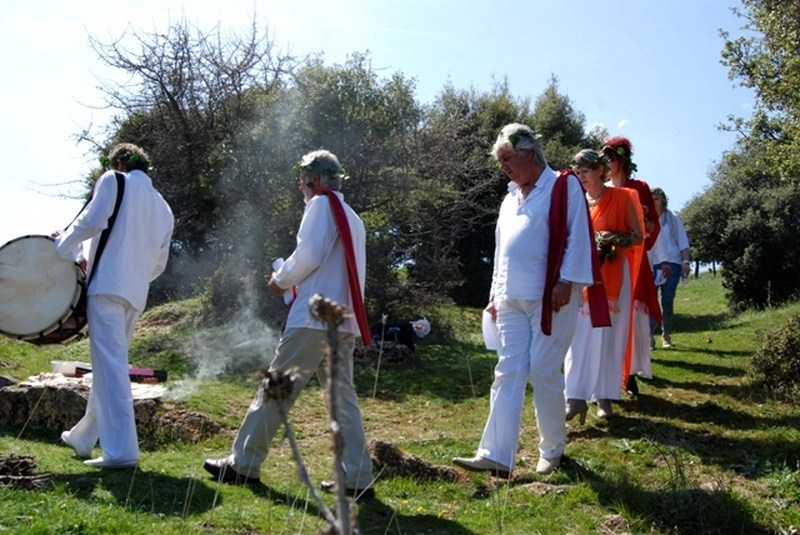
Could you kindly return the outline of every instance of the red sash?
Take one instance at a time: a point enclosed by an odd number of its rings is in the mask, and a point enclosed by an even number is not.
[[[349,288],[354,310],[353,310],[361,335],[363,344],[367,346],[372,342],[359,281],[358,273],[351,232],[345,212],[341,202],[337,195],[331,189],[324,189],[319,192],[327,196],[331,207],[332,213],[342,239],[347,267]]]
[[[544,289],[541,325],[542,332],[546,335],[550,335],[552,331],[552,316],[551,293],[558,280],[567,240],[567,233],[568,188],[567,177],[573,173],[569,170],[562,170],[557,177],[552,193],[548,220],[550,232],[548,247],[547,269]],[[606,327],[611,325],[606,293],[603,285],[596,245],[589,212],[588,204],[584,202],[587,215],[591,248],[592,274],[594,282],[587,290],[591,322],[593,327]]]

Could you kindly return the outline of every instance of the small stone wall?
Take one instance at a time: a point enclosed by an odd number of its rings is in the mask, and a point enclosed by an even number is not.
[[[55,385],[33,385],[21,384],[0,388],[0,427],[7,429],[44,429],[59,432],[69,429],[84,415],[89,393],[89,386],[77,383],[66,383]],[[134,399],[134,408],[138,435],[142,438],[167,435],[175,441],[194,442],[228,432],[206,415],[163,403],[159,398]]]

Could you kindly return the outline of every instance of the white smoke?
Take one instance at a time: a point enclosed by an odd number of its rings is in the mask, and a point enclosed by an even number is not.
[[[246,377],[250,374],[268,367],[273,358],[280,334],[258,318],[255,313],[249,296],[255,295],[254,289],[248,288],[241,295],[237,314],[224,325],[198,331],[184,342],[181,351],[188,358],[192,370],[191,375],[171,383],[166,397],[175,400],[184,399],[197,391],[200,382],[219,379],[224,376]]]

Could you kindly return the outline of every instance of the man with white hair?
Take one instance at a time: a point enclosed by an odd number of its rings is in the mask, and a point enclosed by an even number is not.
[[[490,411],[476,455],[471,458],[455,457],[453,463],[470,471],[485,471],[496,477],[508,478],[514,468],[526,385],[531,381],[539,438],[539,456],[536,471],[544,475],[559,467],[565,446],[566,438],[563,362],[574,333],[578,311],[583,297],[582,288],[594,282],[592,257],[593,243],[584,193],[576,177],[570,174],[557,175],[548,165],[534,133],[528,126],[514,123],[503,127],[491,153],[510,180],[509,192],[502,203],[496,227],[496,243],[491,292],[486,310],[497,325],[500,343],[490,396]]]

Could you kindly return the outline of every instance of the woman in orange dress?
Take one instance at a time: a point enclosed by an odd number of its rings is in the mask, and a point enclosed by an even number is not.
[[[643,212],[635,191],[625,188],[612,188],[605,185],[608,163],[602,155],[592,150],[582,150],[574,158],[573,169],[585,190],[590,209],[592,225],[600,251],[602,280],[607,294],[612,327],[592,328],[585,291],[574,338],[565,360],[565,374],[566,420],[578,415],[583,423],[588,409],[587,401],[596,401],[598,405],[598,417],[607,418],[612,414],[611,401],[621,399],[623,361],[629,336],[632,299],[632,281],[636,280],[638,260],[630,261],[626,250],[643,242]]]
[[[628,188],[636,191],[643,212],[645,233],[643,246],[628,249],[629,261],[634,261],[634,253],[639,264],[637,276],[633,282],[633,306],[631,314],[631,331],[628,344],[625,351],[625,358],[622,373],[626,391],[633,395],[638,394],[637,376],[648,379],[652,377],[651,366],[651,356],[652,348],[650,332],[651,320],[656,326],[661,323],[662,317],[658,296],[649,262],[646,254],[653,246],[660,232],[660,224],[653,197],[648,185],[644,180],[631,178],[637,167],[632,160],[632,144],[626,137],[616,136],[606,140],[601,152],[609,162],[609,178],[614,188]]]

